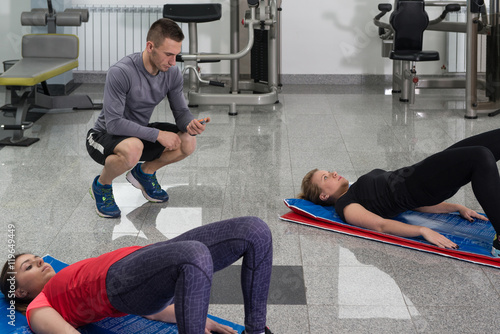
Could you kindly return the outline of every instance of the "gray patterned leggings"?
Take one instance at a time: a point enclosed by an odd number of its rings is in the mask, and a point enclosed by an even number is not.
[[[121,312],[139,315],[150,315],[161,311],[175,299],[175,312],[179,333],[199,334],[204,332],[209,302],[213,272],[223,269],[243,257],[241,283],[244,300],[246,333],[255,333],[264,332],[266,321],[266,308],[272,265],[272,240],[271,233],[266,223],[256,217],[239,217],[202,226],[187,232],[173,239],[153,244],[138,250],[113,264],[108,271],[106,281],[107,294],[112,305]]]

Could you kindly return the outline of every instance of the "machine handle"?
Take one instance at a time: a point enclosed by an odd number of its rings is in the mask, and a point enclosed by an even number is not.
[[[25,130],[30,128],[33,126],[33,122],[23,122],[23,124],[19,125],[19,124],[1,125],[0,127],[4,130]]]
[[[389,3],[381,3],[379,4],[378,5],[378,9],[380,13],[374,17],[373,21],[376,26],[379,27],[379,35],[381,38],[385,38],[389,36],[392,32],[393,30],[391,25],[380,21],[381,18],[388,12],[392,10],[392,5]]]
[[[453,12],[460,11],[461,7],[459,4],[449,4],[445,6],[445,9],[441,15],[441,19],[445,19],[446,15],[450,12]]]
[[[222,82],[210,80],[209,82],[209,86],[210,85],[221,87],[225,87],[225,84]]]
[[[378,10],[382,12],[384,12],[384,14],[392,10],[392,5],[388,3],[382,3],[378,5]]]

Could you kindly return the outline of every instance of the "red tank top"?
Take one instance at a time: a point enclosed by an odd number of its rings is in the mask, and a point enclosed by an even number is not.
[[[107,317],[119,317],[127,314],[120,312],[113,307],[109,301],[106,290],[106,277],[108,269],[112,264],[133,252],[141,248],[141,246],[131,246],[106,253],[98,257],[82,260],[63,269],[50,279],[42,291],[29,305],[26,313],[29,325],[30,317],[30,311],[36,308],[47,306],[54,308],[68,323],[75,327],[79,327],[86,324],[98,321]]]

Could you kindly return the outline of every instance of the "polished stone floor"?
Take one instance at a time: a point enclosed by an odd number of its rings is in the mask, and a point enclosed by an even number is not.
[[[171,196],[167,204],[151,204],[121,176],[114,181],[114,195],[123,215],[118,219],[104,219],[97,216],[88,190],[93,178],[100,173],[100,167],[88,157],[83,139],[99,113],[91,110],[63,110],[43,115],[25,135],[41,139],[30,147],[0,147],[0,213],[2,223],[0,233],[0,256],[5,257],[8,251],[7,224],[15,226],[16,252],[27,251],[42,255],[48,254],[69,263],[121,247],[138,244],[143,245],[170,238],[194,227],[230,217],[254,215],[266,221],[272,230],[274,245],[274,270],[268,310],[268,324],[275,333],[494,333],[500,328],[500,270],[281,221],[278,216],[288,212],[282,200],[298,194],[302,176],[312,168],[334,169],[352,181],[373,168],[393,169],[419,160],[463,138],[500,126],[500,117],[481,116],[475,120],[464,119],[464,90],[428,90],[419,92],[413,105],[404,105],[387,93],[387,84],[366,86],[286,85],[279,96],[280,103],[270,106],[238,106],[238,116],[229,116],[227,106],[201,106],[192,110],[196,117],[212,117],[205,132],[198,137],[198,147],[193,155],[158,172],[158,179]],[[238,263],[215,276],[210,313],[238,323],[243,323],[243,310],[237,279]],[[481,211],[468,185],[451,200]],[[74,92],[89,94],[96,103],[102,101],[103,86],[84,84]],[[167,102],[161,103],[152,120],[173,121]],[[0,90],[1,102],[6,90]]]

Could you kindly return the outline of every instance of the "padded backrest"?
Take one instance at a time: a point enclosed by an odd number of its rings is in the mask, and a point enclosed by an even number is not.
[[[163,8],[163,17],[168,18],[177,22],[181,22],[188,23],[193,22],[197,23],[210,22],[220,20],[222,13],[221,4],[217,3],[204,3],[202,4],[165,4]]]
[[[398,0],[395,5],[395,9],[390,17],[390,22],[394,30],[394,50],[397,51],[404,50],[421,51],[423,42],[423,32],[428,27],[429,19],[424,7],[424,0]]]
[[[79,41],[77,35],[59,34],[29,34],[22,37],[22,58],[63,58],[74,59],[78,58],[79,50]]]

